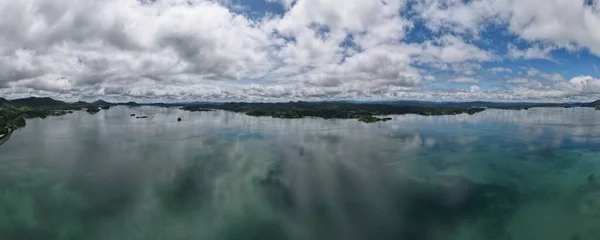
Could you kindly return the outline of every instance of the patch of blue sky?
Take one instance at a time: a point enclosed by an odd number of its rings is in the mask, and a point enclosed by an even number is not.
[[[285,9],[283,5],[277,1],[253,0],[231,0],[231,10],[235,12],[241,13],[247,16],[252,19],[259,19],[264,17],[268,15],[281,15],[285,14]]]
[[[552,52],[553,59],[557,60],[560,66],[563,71],[565,78],[569,78],[577,76],[586,75],[598,77],[600,76],[600,58],[592,54],[586,49],[578,51],[574,53],[568,51],[564,49],[560,49]]]

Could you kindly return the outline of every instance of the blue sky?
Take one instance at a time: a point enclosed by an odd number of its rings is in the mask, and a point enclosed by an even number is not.
[[[0,4],[0,95],[10,98],[34,95],[70,99],[109,99],[231,101],[349,100],[419,100],[564,101],[600,99],[600,7],[597,0],[383,0],[141,0],[77,1],[26,0]]]

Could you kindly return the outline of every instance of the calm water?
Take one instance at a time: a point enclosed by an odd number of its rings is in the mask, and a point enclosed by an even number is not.
[[[394,120],[384,123],[366,124],[353,120],[296,119],[291,120],[251,117],[223,111],[196,113],[164,108],[131,108],[119,107],[93,115],[81,112],[65,116],[28,121],[28,126],[15,132],[9,142],[0,147],[0,240],[55,239],[125,240],[184,239],[282,239],[392,239],[405,240],[452,239],[571,240],[600,239],[600,111],[584,108],[513,111],[491,110],[474,115],[425,117],[411,115],[393,116]],[[150,116],[146,119],[130,118],[129,113]]]

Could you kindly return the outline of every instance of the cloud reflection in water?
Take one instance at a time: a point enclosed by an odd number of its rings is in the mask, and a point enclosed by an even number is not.
[[[600,169],[597,162],[600,125],[593,121],[600,114],[592,109],[531,109],[527,111],[508,111],[490,110],[472,116],[466,115],[429,117],[412,115],[394,116],[391,122],[366,124],[354,120],[292,119],[275,119],[267,117],[251,117],[222,111],[195,113],[163,108],[119,108],[90,116],[83,113],[29,122],[27,127],[19,130],[1,150],[0,167],[3,190],[0,196],[0,209],[10,209],[10,215],[0,221],[0,237],[10,239],[16,236],[31,239],[360,239],[578,239],[592,239],[598,226],[599,206],[593,201],[600,191],[593,183]],[[149,119],[129,118],[130,113],[149,115]],[[546,213],[546,220],[536,221],[534,214]]]

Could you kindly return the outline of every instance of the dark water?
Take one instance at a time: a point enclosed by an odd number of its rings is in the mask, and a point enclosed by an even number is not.
[[[65,116],[29,121],[27,127],[15,132],[10,141],[0,147],[0,240],[55,239],[125,240],[182,239],[349,239],[388,239],[411,240],[448,239],[575,240],[600,239],[600,111],[584,108],[513,111],[490,110],[471,116],[465,115],[429,117],[409,115],[393,116],[394,120],[384,123],[366,124],[353,120],[298,119],[290,120],[252,117],[226,112],[189,113],[174,108],[116,108],[93,115],[81,112]],[[150,116],[146,119],[130,118],[129,113]]]

